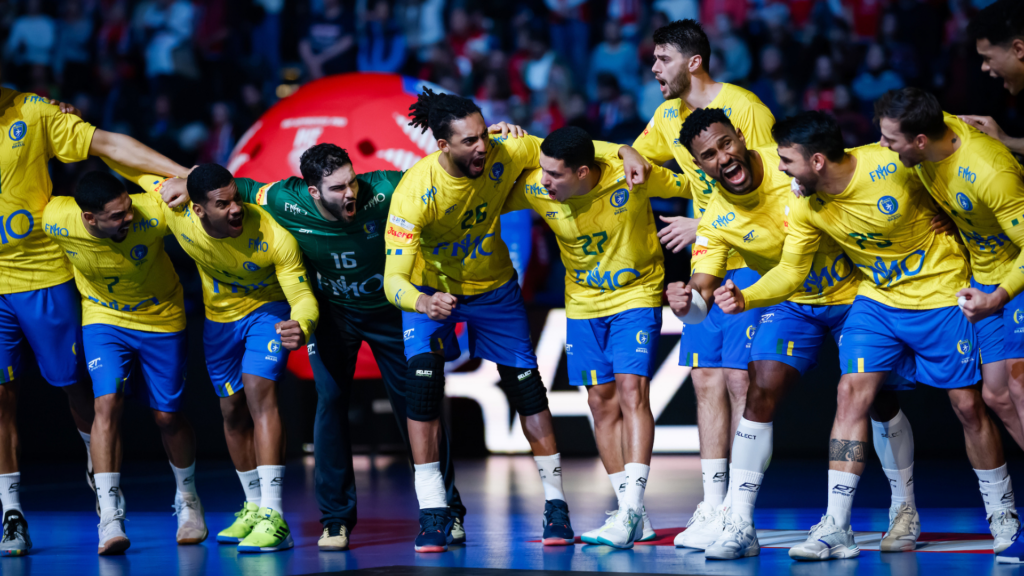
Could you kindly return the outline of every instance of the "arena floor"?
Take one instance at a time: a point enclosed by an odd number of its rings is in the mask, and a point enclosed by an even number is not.
[[[887,526],[888,484],[875,463],[861,481],[853,520],[863,552],[858,559],[798,564],[788,558],[785,548],[802,540],[825,509],[826,462],[773,461],[763,486],[756,518],[763,548],[760,557],[733,562],[706,562],[701,552],[673,548],[671,539],[681,530],[701,495],[700,463],[696,456],[655,456],[645,502],[660,538],[626,551],[601,546],[543,547],[538,540],[541,534],[542,490],[532,458],[518,456],[459,462],[457,483],[469,510],[466,522],[468,542],[443,554],[416,554],[411,543],[417,531],[417,508],[410,469],[402,458],[386,456],[356,460],[360,519],[347,552],[319,552],[316,543],[322,529],[313,494],[313,463],[310,457],[290,462],[287,472],[285,506],[296,544],[289,552],[239,556],[234,546],[218,545],[212,535],[229,523],[243,498],[230,462],[199,462],[197,484],[212,536],[200,546],[178,546],[174,544],[175,519],[172,515],[173,478],[164,462],[125,462],[122,480],[128,507],[126,530],[133,543],[124,557],[98,557],[94,504],[84,480],[84,464],[27,464],[23,470],[22,500],[35,548],[28,557],[0,559],[2,576],[242,575],[335,573],[345,571],[378,576],[530,576],[564,571],[736,575],[850,576],[860,574],[987,576],[1020,573],[1021,568],[995,564],[975,478],[966,460],[918,462],[915,475],[923,532],[917,553],[883,554],[870,550]],[[565,459],[562,472],[576,535],[602,523],[614,497],[598,459]],[[1011,472],[1024,483],[1024,467],[1012,465]]]

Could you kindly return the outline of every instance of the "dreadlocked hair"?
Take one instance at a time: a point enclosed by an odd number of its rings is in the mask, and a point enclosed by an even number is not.
[[[410,111],[409,117],[413,120],[408,125],[421,129],[423,133],[429,128],[438,140],[447,140],[452,136],[451,127],[452,121],[461,119],[475,113],[481,113],[480,108],[469,99],[444,93],[436,93],[428,87],[424,87],[424,91],[418,95],[416,102],[409,107]]]

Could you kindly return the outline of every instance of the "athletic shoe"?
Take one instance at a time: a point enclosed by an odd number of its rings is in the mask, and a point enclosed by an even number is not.
[[[619,510],[605,511],[605,514],[608,516],[604,524],[600,527],[581,534],[581,541],[588,544],[600,544],[598,539],[601,533],[612,525],[615,521]]]
[[[94,475],[91,460],[87,464],[87,483],[96,501],[95,504],[95,509],[98,516],[101,516],[101,508],[98,494],[96,493]],[[118,501],[116,507],[122,510],[126,510],[126,505],[124,496],[123,487],[119,487],[118,492]]]
[[[101,516],[101,520],[98,526],[99,541],[98,552],[99,555],[110,555],[122,553],[129,548],[130,542],[125,533],[124,526],[125,519],[124,510],[120,509],[112,509],[104,512]]]
[[[1020,528],[1021,524],[1016,511],[1009,508],[1005,508],[997,511],[988,517],[988,521],[990,526],[990,531],[994,539],[994,551],[997,555],[1007,549],[1013,541],[1013,538]]]
[[[824,515],[819,523],[813,526],[806,541],[790,549],[789,556],[794,559],[815,561],[828,560],[834,558],[853,558],[859,556],[860,550],[855,541],[853,532],[850,527],[842,528],[835,524],[835,519],[829,515]]]
[[[324,526],[324,530],[318,542],[318,548],[322,551],[343,551],[348,549],[349,543],[349,530],[346,526],[338,522],[334,522]]]
[[[636,509],[620,509],[613,524],[601,533],[598,539],[599,543],[622,549],[633,548],[634,542],[643,537],[643,521],[641,511]]]
[[[176,493],[174,507],[178,525],[176,536],[176,540],[179,545],[198,544],[204,541],[208,535],[208,530],[204,516],[204,509],[197,495]]]
[[[259,508],[258,504],[252,503],[244,502],[241,510],[235,514],[236,520],[228,527],[217,534],[217,542],[238,544],[248,536],[261,519],[258,514]]]
[[[453,542],[452,527],[455,521],[450,516],[448,507],[420,509],[420,533],[416,538],[414,544],[415,551],[425,553],[438,553],[447,551],[448,545]]]
[[[561,499],[546,500],[544,514],[542,543],[546,546],[568,546],[575,544],[575,536],[570,522],[568,504]]]
[[[251,532],[238,544],[238,552],[244,553],[275,552],[292,548],[294,544],[288,524],[278,511],[268,508],[260,508],[258,512],[260,520],[253,528]]]
[[[698,505],[693,515],[688,522],[685,531],[677,535],[674,541],[676,547],[694,548],[704,550],[708,546],[715,542],[724,529],[726,512],[702,501]]]
[[[759,555],[760,547],[755,528],[752,522],[744,519],[734,514],[730,514],[726,517],[724,532],[714,542],[706,548],[705,555],[706,559],[721,560],[732,560]]]
[[[642,508],[643,530],[643,536],[637,541],[644,542],[655,540],[657,536],[655,531],[646,511],[645,505]]]
[[[880,552],[899,552],[912,551],[916,548],[916,544],[921,532],[920,520],[918,513],[914,507],[907,503],[890,506],[889,515],[889,526],[880,543]]]
[[[1022,532],[1024,532],[1024,526],[1015,533],[1012,539],[1012,543],[1000,553],[997,553],[996,558],[997,563],[1004,563],[1017,564],[1024,563],[1024,538],[1021,538]]]
[[[453,523],[451,531],[452,537],[452,544],[464,544],[466,540],[466,534],[462,518],[457,517],[453,519]]]
[[[4,514],[2,532],[3,530],[2,540],[0,540],[0,556],[19,556],[26,555],[32,547],[31,539],[29,536],[27,522],[22,513],[14,509],[10,509]]]

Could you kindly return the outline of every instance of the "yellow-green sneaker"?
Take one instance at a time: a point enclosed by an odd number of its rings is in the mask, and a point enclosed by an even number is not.
[[[294,544],[288,525],[278,511],[268,508],[260,508],[258,512],[259,522],[237,547],[239,552],[274,552],[292,548]]]
[[[218,533],[217,537],[217,541],[223,543],[239,543],[245,539],[253,529],[262,519],[258,514],[259,510],[259,506],[254,503],[245,502],[239,512],[235,513],[236,519],[230,526]]]

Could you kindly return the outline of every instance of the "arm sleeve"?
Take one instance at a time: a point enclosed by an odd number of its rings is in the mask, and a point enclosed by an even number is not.
[[[241,195],[243,202],[250,203],[256,203],[257,194],[263,185],[263,184],[247,178],[234,178],[234,181],[240,195]]]
[[[593,142],[595,150],[595,159],[604,163],[612,163],[617,162],[620,160],[618,152],[623,145],[604,141],[594,140]]]
[[[784,249],[780,263],[766,274],[752,286],[742,291],[747,310],[775,305],[786,300],[800,288],[810,270],[813,259],[813,253],[807,254],[796,254]]]
[[[387,299],[403,311],[416,312],[415,303],[421,293],[411,282],[412,273],[420,247],[420,238],[424,217],[421,211],[406,201],[407,195],[400,194],[400,189],[393,197],[385,233],[386,259],[384,279],[384,287]]]
[[[732,121],[738,126],[748,127],[743,132],[748,148],[755,148],[775,145],[771,130],[775,123],[775,118],[769,109],[755,97],[744,111],[742,118],[733,118]]]
[[[540,146],[542,140],[534,136],[529,135],[519,138],[510,138],[504,143],[508,147],[517,165],[514,170],[517,172],[535,168],[539,168]]]
[[[699,224],[692,252],[692,263],[693,273],[703,273],[722,278],[726,275],[728,257],[730,248],[710,226]]]
[[[296,240],[285,229],[278,226],[275,235],[277,239],[274,259],[276,276],[281,287],[291,308],[290,318],[298,322],[307,342],[315,329],[319,318],[319,312],[316,300],[310,288],[309,277],[303,264],[302,256]]]
[[[692,199],[692,193],[688,179],[665,168],[658,166],[654,166],[646,184],[649,197],[670,198],[683,198]]]
[[[55,157],[62,162],[66,163],[82,161],[88,158],[92,141],[96,128],[75,115],[62,113],[58,106],[49,104],[35,104],[40,107],[40,119],[44,122],[49,146],[50,157]]]
[[[533,183],[536,176],[541,171],[539,169],[531,171],[524,172],[509,193],[502,207],[501,214],[532,208],[527,198],[525,188],[528,183]]]
[[[651,161],[657,164],[663,164],[673,158],[672,150],[661,131],[661,127],[656,119],[664,112],[660,106],[643,132],[637,138],[631,146],[640,154]]]
[[[996,173],[986,190],[994,198],[990,204],[998,222],[1008,238],[1021,250],[1008,276],[1000,285],[1007,293],[1011,299],[1024,291],[1024,181],[1020,170],[1003,170]]]
[[[163,183],[169,177],[142,172],[119,163],[116,161],[106,157],[100,157],[103,162],[112,170],[127,180],[137,185],[144,190],[147,196],[154,196],[162,201],[159,192]]]

